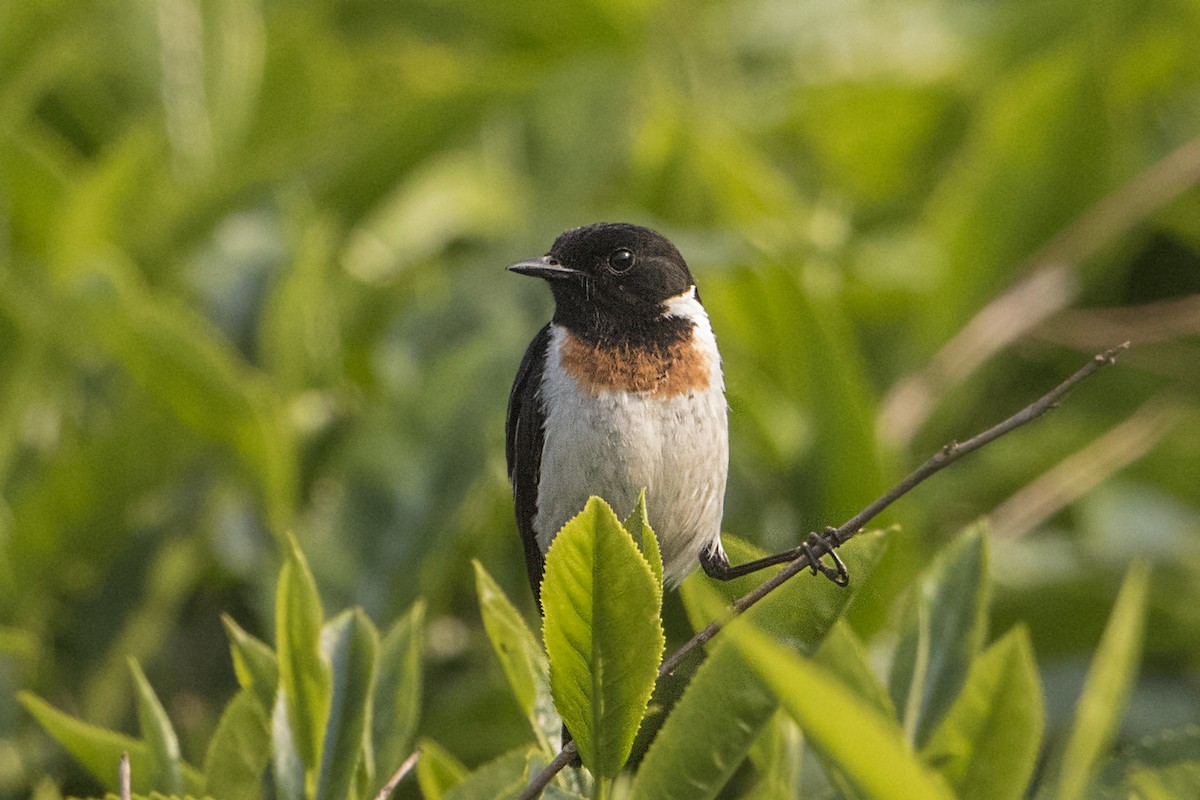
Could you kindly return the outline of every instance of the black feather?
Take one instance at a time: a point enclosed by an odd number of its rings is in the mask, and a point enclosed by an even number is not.
[[[544,567],[544,557],[537,543],[533,523],[537,508],[537,496],[543,445],[545,414],[540,397],[540,390],[550,337],[550,325],[546,324],[536,335],[525,352],[510,394],[506,427],[506,453],[508,473],[514,497],[517,524],[522,540],[529,579],[534,596],[540,607],[540,588]]]

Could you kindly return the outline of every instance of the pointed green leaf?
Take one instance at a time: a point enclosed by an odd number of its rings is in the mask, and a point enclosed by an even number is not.
[[[715,797],[743,761],[756,738],[778,708],[778,703],[773,693],[746,664],[739,650],[722,639],[698,670],[658,733],[639,767],[634,780],[633,796],[650,800],[704,800]]]
[[[379,775],[389,775],[411,754],[420,716],[423,687],[422,659],[423,655],[425,603],[418,601],[393,626],[380,645],[379,670],[372,716],[372,740],[376,749],[375,756]]]
[[[895,718],[895,710],[887,691],[868,663],[865,646],[848,623],[843,618],[833,626],[813,656],[814,663],[837,675],[844,685],[886,717]]]
[[[205,794],[223,800],[252,800],[262,795],[264,774],[271,754],[270,728],[268,718],[254,692],[248,688],[242,688],[226,706],[208,747],[204,764]]]
[[[583,762],[598,777],[613,777],[625,763],[654,686],[665,641],[661,623],[661,593],[647,562],[609,505],[593,496],[583,511],[564,526],[548,549],[541,597],[544,611],[544,638],[549,657],[551,689],[558,711],[576,739]]]
[[[120,733],[86,723],[55,708],[33,694],[23,692],[18,694],[18,700],[46,731],[76,759],[108,791],[118,791],[117,765],[122,753],[128,751],[132,767],[132,783],[134,791],[144,794],[152,790],[151,756],[146,744]]]
[[[525,748],[516,748],[482,765],[465,776],[462,781],[445,793],[444,800],[506,800],[517,796],[524,787],[525,770],[529,751]]]
[[[1145,623],[1144,612],[1150,570],[1146,561],[1136,559],[1129,568],[1086,678],[1081,696],[1077,704],[1072,729],[1061,759],[1057,783],[1059,800],[1077,800],[1084,797],[1102,756],[1111,743],[1125,709],[1139,664]]]
[[[322,738],[329,715],[331,680],[328,667],[320,653],[320,636],[323,614],[314,579],[294,538],[289,535],[286,556],[280,575],[276,601],[277,651],[281,688],[285,701],[288,725],[296,751],[307,770],[314,773],[321,759]]]
[[[951,799],[953,795],[936,775],[925,767],[908,746],[896,724],[876,711],[847,688],[834,676],[808,659],[784,647],[741,620],[737,620],[723,633],[733,641],[756,672],[763,677],[801,728],[809,742],[820,749],[862,795],[876,800],[920,798],[924,800]]]
[[[992,800],[1017,799],[1024,796],[1035,766],[1043,731],[1044,717],[1039,676],[1028,634],[1024,628],[1016,628],[989,648],[973,663],[962,690],[931,735],[921,757],[942,774],[961,800]]]
[[[329,716],[324,736],[317,800],[343,800],[349,796],[357,768],[363,756],[376,671],[379,642],[376,629],[360,608],[340,613],[324,626],[321,637],[322,655],[330,666],[332,690]]]
[[[753,800],[792,800],[801,796],[800,782],[804,753],[804,739],[799,727],[792,718],[782,711],[777,711],[762,731],[752,747],[749,755],[760,778],[749,797]]]
[[[271,721],[271,760],[275,790],[280,800],[304,800],[307,795],[307,784],[305,767],[298,752],[288,716],[288,706],[284,692],[281,688],[272,712]]]
[[[661,552],[657,537],[650,525],[646,505],[646,491],[644,486],[639,494],[637,504],[623,524],[648,562],[661,590],[663,585],[663,566]]]
[[[372,743],[369,736],[364,740],[363,755],[359,760],[355,772],[350,796],[351,800],[358,798],[365,800],[375,795],[373,793],[376,787],[375,768],[375,757]]]
[[[467,768],[443,747],[430,739],[422,739],[419,744],[421,754],[416,767],[418,785],[425,800],[441,800],[445,794],[464,780],[468,773]]]
[[[549,667],[545,652],[516,609],[480,563],[475,561],[476,587],[485,629],[500,662],[516,701],[528,720],[539,743],[548,752],[558,752],[554,743],[561,729],[561,720],[555,710],[550,692]]]
[[[164,709],[136,660],[130,658],[129,665],[138,695],[138,714],[141,736],[147,747],[151,760],[150,770],[156,790],[169,794],[181,794],[183,790],[182,761],[178,739]]]
[[[229,641],[235,674],[241,688],[252,690],[264,714],[269,714],[273,708],[279,684],[279,669],[275,654],[268,645],[245,631],[229,615],[222,615],[222,619]]]
[[[948,547],[939,554],[921,582],[918,597],[898,646],[890,677],[890,688],[893,701],[902,712],[905,732],[911,742],[922,745],[962,687],[971,663],[980,651],[985,640],[989,594],[985,524],[981,522],[968,528]]]

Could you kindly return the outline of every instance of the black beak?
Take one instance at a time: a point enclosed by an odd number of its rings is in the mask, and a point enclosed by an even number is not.
[[[576,277],[582,275],[580,271],[569,268],[561,264],[551,256],[547,255],[538,258],[528,259],[509,265],[507,269],[516,273],[551,280]]]

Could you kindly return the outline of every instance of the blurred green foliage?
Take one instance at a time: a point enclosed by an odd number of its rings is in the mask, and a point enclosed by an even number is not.
[[[141,0],[118,3],[31,0],[0,3],[0,699],[26,688],[92,723],[132,731],[137,713],[127,659],[140,662],[195,764],[235,688],[220,614],[267,640],[284,532],[296,531],[329,609],[361,604],[381,628],[423,596],[427,604],[426,693],[421,732],[471,767],[527,739],[525,722],[492,655],[472,590],[474,557],[533,618],[503,470],[502,414],[522,348],[550,312],[546,291],[502,272],[504,264],[542,252],[561,229],[607,218],[655,226],[676,241],[696,273],[724,353],[731,410],[732,459],[726,528],[772,550],[844,518],[944,441],[965,436],[1022,406],[1094,352],[1128,337],[1135,349],[1069,397],[1063,410],[943,473],[887,515],[904,527],[851,614],[866,641],[897,631],[914,574],[964,523],[995,508],[993,631],[1027,625],[1046,691],[1048,736],[1063,730],[1129,560],[1140,552],[1153,564],[1143,669],[1121,737],[1126,741],[1200,719],[1200,322],[1200,167],[1200,7],[1189,0],[950,2],[946,0],[539,4]],[[14,702],[0,701],[0,796],[22,797],[47,773],[75,793],[97,788]],[[1009,304],[984,332],[1000,351],[973,370],[934,354],[997,296],[1045,265],[1063,269],[1043,320]],[[904,379],[935,359],[930,401],[901,426]],[[677,599],[666,597],[668,645],[687,628]]]

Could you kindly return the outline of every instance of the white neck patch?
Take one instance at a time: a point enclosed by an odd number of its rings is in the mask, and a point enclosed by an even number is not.
[[[678,295],[668,298],[663,304],[665,309],[662,316],[667,317],[677,317],[686,319],[696,322],[703,321],[707,322],[708,318],[707,314],[699,300],[694,284]]]

